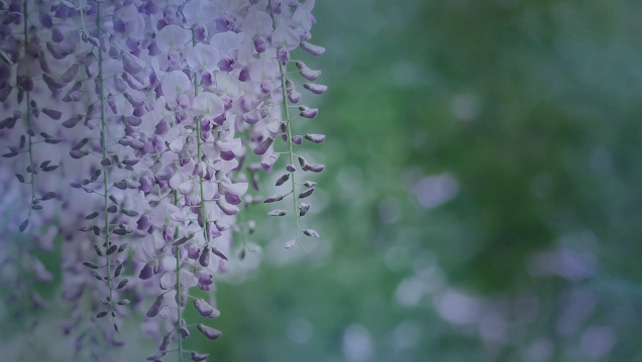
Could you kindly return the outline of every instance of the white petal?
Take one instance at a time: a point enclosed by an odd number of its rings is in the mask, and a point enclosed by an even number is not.
[[[264,79],[272,79],[276,77],[279,70],[278,63],[276,59],[270,58],[261,58],[249,66],[249,75],[251,80],[259,82]]]
[[[174,99],[176,95],[191,92],[193,86],[189,78],[184,72],[176,70],[170,73],[163,79],[161,88],[163,93],[168,100]]]
[[[163,52],[167,52],[173,49],[179,50],[184,48],[190,40],[190,35],[187,29],[181,28],[179,25],[171,24],[166,26],[157,33],[156,38],[156,42],[159,49]]]
[[[268,35],[272,30],[272,20],[269,14],[263,11],[253,11],[248,14],[244,20],[242,28],[244,33],[254,35],[259,34],[264,35]]]
[[[217,117],[224,112],[224,105],[220,98],[216,95],[212,93],[200,93],[196,98],[193,105],[193,109],[198,112],[208,116]]]
[[[230,31],[219,33],[215,34],[210,41],[210,45],[219,50],[222,54],[226,54],[237,48],[240,42],[239,37],[236,32]]]
[[[150,221],[153,225],[157,227],[161,227],[165,225],[166,220],[168,220],[170,215],[180,210],[177,207],[171,204],[166,203],[162,203],[153,210],[151,214]]]
[[[306,7],[301,6],[293,13],[292,19],[297,25],[307,30],[310,30],[312,26],[312,16],[309,9],[304,8]]]
[[[207,143],[209,144],[203,144],[201,148],[202,151],[204,155],[206,155],[209,159],[214,160],[218,160],[220,155],[220,154],[216,147],[212,144]]]
[[[297,32],[293,29],[288,26],[284,25],[279,25],[276,29],[272,35],[272,45],[277,48],[282,46],[287,48],[290,51],[295,49],[299,46],[300,42],[300,38]]]
[[[198,280],[195,276],[194,273],[189,271],[185,269],[181,269],[180,272],[180,280],[183,285],[188,288],[194,287],[198,284]]]
[[[222,162],[223,164],[221,169],[224,174],[226,174],[235,169],[238,167],[238,162],[236,158],[229,161],[224,161]]]
[[[230,183],[226,183],[222,184],[225,190],[239,196],[244,195],[248,188],[248,183],[246,182],[241,182],[239,183],[232,184]]]
[[[232,98],[238,97],[240,92],[240,87],[237,78],[226,72],[216,72],[214,79],[216,86],[217,93],[221,95],[227,95]]]
[[[174,256],[172,256],[166,255],[162,258],[161,263],[163,267],[163,270],[168,271],[175,271],[176,269],[176,261]]]
[[[183,137],[179,137],[177,138],[169,144],[169,147],[173,152],[178,153],[183,149],[185,142]]]
[[[214,19],[218,17],[219,13],[217,8],[212,1],[204,0],[192,0],[185,5],[182,12],[188,24],[192,25],[201,24],[206,24]]]
[[[216,69],[218,63],[220,59],[220,54],[218,50],[212,46],[203,43],[199,43],[194,47],[190,48],[186,56],[186,60],[188,65],[193,71],[200,72],[203,70],[207,70],[210,71]]]
[[[159,282],[161,289],[166,290],[170,289],[176,285],[176,274],[174,273],[164,273],[161,277]]]
[[[178,172],[177,172],[169,179],[169,184],[172,189],[177,189],[180,185],[184,183],[186,178],[185,177],[182,173]]]
[[[204,197],[206,200],[210,200],[214,199],[217,195],[218,191],[218,187],[216,183],[206,182],[208,183],[203,183],[203,193]]]
[[[242,146],[241,140],[237,138],[235,139],[225,141],[219,140],[215,143],[221,151],[232,151]]]
[[[181,194],[186,195],[190,193],[193,187],[193,182],[190,180],[184,182],[178,186],[178,189]]]
[[[174,221],[181,222],[185,221],[187,218],[184,211],[182,210],[178,210],[177,208],[177,211],[170,214],[170,219]]]

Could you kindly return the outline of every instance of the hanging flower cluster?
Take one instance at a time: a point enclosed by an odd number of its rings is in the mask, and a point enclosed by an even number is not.
[[[148,361],[181,360],[206,361],[208,355],[184,349],[183,342],[195,329],[211,340],[219,338],[222,332],[203,322],[190,327],[182,316],[186,308],[194,308],[205,319],[219,316],[213,300],[192,297],[189,290],[212,291],[215,274],[226,271],[234,231],[254,230],[254,223],[237,224],[236,215],[251,204],[291,201],[291,205],[269,211],[268,216],[294,215],[295,237],[284,245],[289,249],[304,237],[320,237],[315,230],[302,228],[300,220],[311,207],[303,200],[314,192],[316,184],[303,178],[308,173],[320,173],[325,166],[311,162],[294,151],[305,141],[319,144],[326,137],[320,134],[294,134],[296,118],[314,118],[319,110],[301,104],[300,87],[314,94],[323,94],[327,87],[315,82],[321,73],[290,57],[298,47],[313,55],[323,54],[324,48],[310,43],[314,1],[282,0],[17,0],[0,2],[0,143],[3,147],[0,188],[12,194],[11,213],[2,219],[4,233],[23,232],[31,239],[20,251],[27,256],[34,250],[51,250],[56,234],[62,238],[63,299],[70,304],[70,316],[59,325],[74,341],[77,360],[104,360],[109,358],[101,348],[124,344],[118,337],[124,319],[137,312],[144,315],[143,331],[159,345]],[[282,167],[275,186],[288,190],[264,199],[247,194],[250,186],[258,192],[263,172],[277,172]],[[36,258],[15,268],[32,268],[41,282],[52,278]],[[38,296],[30,296],[36,306],[44,304]]]

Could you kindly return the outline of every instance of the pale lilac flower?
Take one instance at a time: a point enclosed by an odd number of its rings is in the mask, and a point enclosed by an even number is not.
[[[190,335],[180,313],[186,308],[189,289],[213,290],[214,274],[227,272],[233,232],[243,227],[253,231],[255,226],[239,225],[235,217],[248,204],[260,202],[263,198],[247,194],[249,184],[258,189],[260,172],[276,168],[280,139],[300,146],[303,136],[291,134],[281,109],[285,102],[299,103],[302,96],[285,77],[291,57],[296,57],[300,47],[313,54],[321,54],[324,48],[307,43],[315,18],[310,14],[315,1],[276,1],[219,2],[192,0],[180,5],[170,1],[125,1],[120,7],[108,2],[81,3],[30,0],[8,4],[11,12],[0,28],[3,49],[0,70],[0,96],[8,116],[0,120],[0,139],[10,147],[2,161],[7,169],[23,170],[10,175],[11,194],[26,201],[26,208],[16,208],[15,230],[32,233],[33,248],[51,249],[55,234],[61,235],[62,295],[74,315],[60,327],[73,338],[78,353],[97,347],[79,335],[100,335],[111,346],[123,345],[116,335],[130,313],[145,313],[144,333],[155,340],[160,349],[147,360],[160,361],[178,338],[186,338]],[[308,162],[297,169],[289,164],[275,184],[284,188],[302,171],[320,172],[324,166]],[[36,281],[48,282],[53,276],[39,259],[29,256]],[[203,317],[218,317],[219,311],[203,300],[197,300],[195,307]],[[315,82],[321,73],[294,61],[304,81]],[[273,215],[304,215],[310,205],[301,202],[298,210],[274,210]],[[200,323],[197,327],[208,339],[219,338],[219,331]],[[324,92],[327,87],[313,82],[302,86],[316,95]],[[290,192],[296,199],[308,197],[315,187]],[[300,116],[314,118],[318,110],[302,106]],[[325,136],[308,132],[304,137],[314,143],[322,142]],[[34,305],[45,306],[41,296],[30,294]],[[192,352],[193,361],[205,361],[208,355]],[[277,195],[265,200],[278,203],[284,197]],[[261,158],[255,163],[247,162],[253,153]],[[42,228],[57,221],[55,228]],[[288,84],[284,98],[282,84]],[[303,235],[315,235],[307,228]],[[24,33],[25,23],[32,27]],[[98,303],[80,303],[91,299]]]

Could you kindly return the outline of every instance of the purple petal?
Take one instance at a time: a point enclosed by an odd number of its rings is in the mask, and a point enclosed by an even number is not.
[[[283,47],[279,47],[277,51],[277,60],[284,65],[288,63],[290,59],[290,55],[289,50]]]
[[[311,83],[306,83],[302,86],[306,89],[315,94],[322,94],[326,92],[327,91],[327,87],[328,86],[319,84]]]
[[[199,258],[199,262],[201,266],[206,267],[209,265],[210,257],[209,247],[207,246],[205,246],[202,251]]]
[[[240,210],[237,206],[228,204],[224,202],[221,202],[217,201],[217,204],[222,211],[227,215],[229,216],[237,214]]]
[[[309,141],[316,143],[320,143],[323,142],[326,136],[322,134],[307,134],[303,137]]]
[[[301,99],[301,93],[293,89],[292,90],[288,92],[287,96],[289,101],[294,104],[298,103]]]
[[[287,173],[283,175],[275,182],[275,186],[280,186],[285,183],[285,182],[289,180],[290,174],[291,173]]]
[[[305,165],[303,168],[304,171],[310,171],[315,173],[319,173],[323,171],[325,167],[323,164],[308,164],[310,165]]]
[[[146,280],[151,278],[153,274],[153,268],[151,264],[147,262],[141,270],[138,277],[143,280]]]
[[[312,237],[319,238],[320,236],[315,230],[311,229],[306,229],[302,232],[306,235]]]
[[[259,54],[265,52],[267,48],[267,44],[268,45],[266,40],[263,36],[257,35],[254,39],[254,48]]]
[[[302,77],[310,81],[313,81],[319,78],[321,74],[321,71],[317,70],[313,70],[308,67],[301,61],[296,61],[295,64],[296,66],[299,70]]]
[[[220,315],[220,311],[213,307],[204,300],[202,299],[198,299],[194,301],[194,305],[197,310],[201,316],[207,317],[216,318]]]
[[[237,205],[241,203],[241,200],[239,196],[229,192],[225,193],[225,199],[228,203],[233,205]]]
[[[151,318],[156,316],[160,312],[163,300],[164,295],[160,295],[160,296],[156,298],[156,299],[146,314],[147,317]]]
[[[72,81],[76,76],[76,73],[77,75],[79,69],[79,65],[74,63],[71,67],[66,70],[60,78],[63,82],[68,83]]]
[[[251,111],[244,114],[243,116],[243,120],[249,124],[254,124],[264,118],[263,112],[257,109]]]
[[[312,55],[313,55],[317,56],[322,54],[325,52],[325,48],[321,46],[312,44],[308,42],[304,41],[300,44],[301,48],[305,50]]]
[[[212,283],[213,285],[212,275],[208,273],[200,273],[199,276],[198,284],[198,288],[205,291],[209,291],[211,288]]]
[[[302,202],[299,206],[300,215],[301,217],[305,215],[309,210],[311,205],[307,203]]]
[[[299,109],[301,111],[300,115],[305,118],[315,118],[318,113],[318,109],[314,108],[309,108],[306,106],[300,106]]]
[[[139,179],[139,181],[140,185],[139,190],[145,192],[145,193],[150,191],[152,186],[152,182],[150,178],[145,176],[141,176]]]
[[[265,154],[268,149],[272,144],[274,140],[273,138],[267,138],[261,142],[256,148],[254,148],[253,152],[258,155],[262,155]]]
[[[182,327],[179,329],[179,333],[180,333],[182,338],[185,339],[189,337],[189,333],[190,334],[188,329],[184,327]]]
[[[151,223],[149,219],[146,215],[143,214],[138,220],[137,222],[137,226],[138,230],[146,230],[150,228]]]
[[[199,362],[206,361],[209,354],[205,353],[206,354],[202,354],[192,351],[191,354],[192,360],[195,362]]]
[[[201,323],[197,324],[197,329],[204,335],[209,339],[213,340],[217,339],[222,335],[221,331],[215,329],[205,325]]]

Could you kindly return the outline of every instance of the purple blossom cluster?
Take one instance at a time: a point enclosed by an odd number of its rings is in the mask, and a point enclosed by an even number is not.
[[[185,308],[193,308],[204,318],[216,318],[220,314],[211,293],[207,299],[192,297],[190,290],[212,291],[216,274],[226,272],[234,233],[253,231],[255,222],[238,223],[235,215],[253,204],[291,200],[291,205],[269,211],[268,216],[294,215],[295,237],[284,245],[287,249],[301,242],[301,236],[320,237],[315,230],[302,228],[300,220],[311,207],[303,200],[313,193],[317,184],[302,177],[323,171],[324,166],[311,162],[294,151],[304,142],[322,143],[324,134],[294,134],[293,125],[297,118],[314,118],[319,110],[302,105],[300,89],[321,95],[328,87],[315,82],[322,73],[290,57],[297,48],[316,56],[325,52],[323,47],[310,43],[314,0],[188,0],[0,0],[0,95],[1,105],[0,142],[3,148],[0,187],[15,196],[10,206],[0,202],[0,208],[12,210],[2,221],[5,234],[19,231],[30,237],[20,252],[29,256],[36,250],[52,250],[54,240],[61,240],[62,298],[70,305],[70,316],[58,325],[74,342],[77,360],[109,360],[103,346],[122,346],[119,332],[126,317],[142,314],[144,334],[158,342],[158,350],[146,359],[206,361],[209,355],[185,349],[182,342],[195,330],[212,340],[221,337],[221,332],[204,323],[189,326],[184,319]],[[280,172],[275,187],[288,190],[265,198],[248,194],[250,186],[258,192],[264,172]],[[16,267],[33,269],[41,281],[52,278],[37,257]]]

